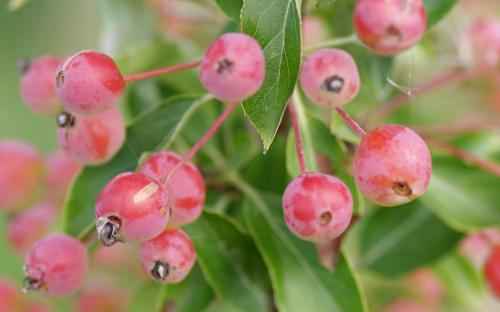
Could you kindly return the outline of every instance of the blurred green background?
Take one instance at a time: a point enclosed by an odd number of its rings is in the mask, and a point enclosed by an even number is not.
[[[2,1],[0,8],[0,139],[13,138],[24,140],[36,146],[44,152],[55,150],[57,146],[54,120],[33,114],[22,102],[19,91],[19,73],[16,67],[16,60],[25,57],[32,58],[45,54],[53,54],[61,57],[82,49],[97,49],[99,44],[100,25],[97,7],[97,0],[46,0],[42,1],[31,1],[20,10],[10,12],[6,6],[6,1]],[[7,248],[5,235],[0,235],[0,253],[2,257],[0,264],[0,276],[12,278],[17,281],[21,281],[22,271],[21,260],[17,257]],[[4,233],[6,218],[1,218],[0,225],[0,232]],[[20,268],[13,272],[12,268]]]

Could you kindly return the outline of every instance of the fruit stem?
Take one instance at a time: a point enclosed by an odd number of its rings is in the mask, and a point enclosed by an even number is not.
[[[301,174],[305,174],[307,171],[302,143],[302,139],[298,122],[294,101],[290,98],[288,105],[289,110],[295,138],[296,144],[296,151],[300,169]]]
[[[491,69],[483,67],[477,67],[469,70],[459,69],[451,69],[442,74],[427,81],[423,82],[415,87],[413,92],[409,94],[403,93],[395,97],[382,105],[380,110],[374,113],[367,124],[372,125],[377,124],[377,123],[393,113],[401,107],[411,99],[418,95],[421,95],[440,87],[457,83],[467,80],[472,79],[485,73]]]
[[[418,126],[412,127],[416,132],[423,136],[439,135],[444,136],[454,136],[485,131],[495,130],[500,128],[500,121],[496,120],[480,120],[471,120],[463,122],[447,124],[437,125],[432,125]]]
[[[207,131],[189,151],[184,155],[183,160],[185,162],[190,160],[215,133],[227,118],[230,114],[239,104],[239,101],[234,103],[230,103]]]
[[[359,41],[357,36],[355,33],[348,36],[335,38],[322,42],[315,44],[310,45],[303,48],[304,53],[307,53],[312,52],[319,49],[344,45],[348,44],[359,43]]]
[[[124,77],[124,81],[127,83],[148,78],[158,76],[164,74],[180,71],[194,68],[200,65],[201,61],[195,61],[195,62],[171,66],[157,69],[140,73],[131,74]]]
[[[492,162],[481,158],[468,152],[463,150],[448,143],[427,138],[426,141],[428,144],[433,146],[446,152],[455,157],[464,161],[465,162],[470,163],[491,173],[495,175],[500,177],[500,165],[496,164]]]
[[[351,128],[358,136],[362,138],[366,135],[366,131],[341,107],[336,107],[338,108],[335,108],[337,112],[347,123]]]

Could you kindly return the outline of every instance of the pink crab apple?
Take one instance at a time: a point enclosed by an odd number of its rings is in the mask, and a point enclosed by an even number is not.
[[[29,209],[16,214],[8,223],[7,228],[7,239],[10,246],[20,255],[24,255],[31,245],[43,236],[48,233],[54,222],[54,218],[56,217],[56,207],[48,202],[42,202]]]
[[[484,274],[487,282],[491,290],[496,297],[500,299],[500,245],[497,245],[491,252],[485,264],[484,269]]]
[[[321,107],[331,108],[340,107],[351,101],[357,96],[360,86],[360,79],[356,63],[349,53],[339,49],[321,49],[307,57],[302,68],[300,76],[300,83],[306,95],[310,98],[312,102]]]
[[[6,312],[19,311],[22,304],[22,298],[20,293],[11,281],[2,278],[0,281],[0,312]]]
[[[215,40],[209,47],[205,53],[200,66],[200,77],[202,82],[206,89],[219,99],[223,101],[233,102],[237,102],[241,101],[255,93],[261,86],[263,82],[265,73],[265,62],[262,49],[255,39],[249,36],[238,33],[226,33]]]
[[[127,172],[119,175],[114,178],[103,188],[98,197],[96,203],[97,228],[98,236],[103,245],[108,246],[115,244],[118,240],[133,241],[145,241],[153,238],[160,234],[166,226],[169,220],[169,211],[167,205],[167,197],[161,185],[151,178],[141,173]]]
[[[182,281],[190,272],[196,260],[196,254],[195,249],[190,239],[187,234],[180,230],[172,229],[168,229],[153,239],[142,243],[140,254],[141,263],[143,268],[156,282],[172,284]]]
[[[11,211],[18,209],[24,206],[35,199],[39,194],[39,184],[42,180],[45,172],[45,165],[42,157],[34,147],[20,141],[10,140],[0,140],[0,210]]]
[[[57,95],[62,102],[66,110],[75,114],[92,114],[102,112],[115,105],[122,95],[124,90],[125,84],[122,74],[113,60],[108,56],[102,53],[95,51],[81,51],[70,56],[62,62],[55,79],[57,91]]]
[[[432,160],[427,146],[420,136],[410,129],[397,125],[384,125],[373,130],[363,137],[355,155],[353,169],[355,180],[362,193],[370,200],[382,206],[393,206],[405,204],[422,195],[426,190],[430,180],[432,167]]]
[[[419,302],[408,300],[410,299],[398,299],[382,310],[384,312],[438,312],[438,310],[431,306],[427,304]]]
[[[324,174],[316,173],[307,173],[297,177],[290,182],[283,195],[282,201],[285,221],[288,227],[294,234],[302,239],[319,243],[326,242],[339,236],[347,229],[351,221],[353,204],[351,192],[345,184],[336,177]]]
[[[415,290],[418,294],[421,299],[430,302],[438,303],[444,298],[445,294],[445,290],[440,280],[428,269],[422,268],[417,270],[410,275],[410,282]]]
[[[54,233],[46,236],[36,242],[29,250],[26,257],[24,269],[25,273],[24,288],[24,292],[37,291],[49,296],[64,296],[72,293],[81,287],[87,275],[88,269],[88,258],[87,251],[84,245],[74,238],[62,233]]]
[[[124,290],[107,286],[106,287],[98,286],[91,286],[82,292],[75,301],[73,311],[78,312],[127,312],[127,300]]]
[[[164,185],[164,189],[168,196],[168,203],[171,213],[171,217],[169,223],[169,227],[174,227],[184,225],[192,222],[200,216],[203,208],[205,197],[205,186],[203,178],[197,167],[188,161],[184,162],[181,156],[169,151],[162,151],[150,155],[144,163],[139,167],[139,172],[149,176]]]
[[[45,115],[51,116],[56,114],[60,111],[62,106],[56,95],[55,79],[60,62],[60,59],[51,55],[44,55],[32,60],[22,60],[19,64],[20,69],[22,72],[20,87],[21,95],[24,101],[32,111]]]
[[[466,32],[473,55],[476,63],[492,66],[500,65],[500,20],[491,17],[489,18],[479,19],[472,23]]]
[[[306,46],[319,43],[327,39],[328,36],[326,28],[323,22],[319,17],[312,15],[307,15],[302,18],[303,40],[303,44]]]
[[[62,152],[57,152],[49,155],[46,158],[47,176],[46,174],[47,192],[47,198],[53,202],[60,203],[64,200],[67,189],[72,180],[81,168],[81,165],[69,158]]]
[[[425,7],[422,0],[359,0],[356,4],[354,14],[354,24],[357,35],[362,42],[371,50],[375,53],[381,55],[394,55],[411,47],[419,41],[426,29],[427,21],[427,16]]]
[[[125,127],[124,122],[117,108],[112,108],[99,114],[89,115],[74,115],[67,112],[61,113],[57,119],[57,139],[60,147],[66,156],[79,163],[89,165],[97,165],[106,162],[113,157],[122,145],[125,139]]]

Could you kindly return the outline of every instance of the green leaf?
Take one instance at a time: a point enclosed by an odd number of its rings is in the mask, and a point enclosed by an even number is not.
[[[208,101],[208,97],[200,98],[196,96],[183,96],[169,99],[139,117],[127,127],[126,136],[126,141],[118,153],[107,163],[102,165],[84,168],[73,184],[69,192],[65,204],[63,216],[63,231],[74,236],[81,236],[94,227],[95,212],[94,207],[95,201],[101,189],[117,174],[135,169],[139,158],[143,152],[155,150],[163,145],[174,133],[182,121],[199,105]]]
[[[243,32],[255,38],[263,48],[266,61],[266,73],[263,85],[258,92],[243,103],[245,112],[263,140],[264,150],[268,149],[274,138],[281,121],[288,100],[293,92],[300,68],[301,60],[301,41],[300,0],[245,0],[242,11],[241,18]]]
[[[485,311],[487,310],[478,309],[478,305],[486,295],[486,289],[484,281],[475,267],[466,259],[461,255],[455,252],[433,266],[433,272],[440,278],[451,297],[458,302],[461,308],[467,307],[469,311]]]
[[[422,197],[422,201],[434,212],[442,219],[452,227],[460,231],[467,232],[492,227],[496,227],[500,226],[500,194],[498,191],[500,188],[500,179],[496,176],[476,167],[472,167],[465,164],[459,160],[451,158],[433,158],[433,170],[430,184],[426,194]]]
[[[424,4],[427,10],[428,28],[429,28],[441,20],[454,6],[457,2],[457,0],[424,0]]]
[[[365,268],[385,275],[397,275],[412,271],[420,266],[426,265],[438,259],[452,250],[461,237],[460,233],[448,228],[446,224],[433,214],[418,200],[411,203],[393,208],[382,207],[377,209],[374,214],[363,219],[358,225],[360,244],[360,250],[357,256],[358,262],[355,267]]]
[[[292,235],[284,223],[280,199],[276,196],[265,196],[261,197],[254,191],[250,191],[253,195],[252,200],[247,199],[244,205],[244,216],[249,230],[266,262],[274,289],[275,302],[279,311],[348,311],[352,312],[359,311],[364,311],[364,304],[355,278],[345,258],[341,256],[332,274],[318,263],[314,245],[299,239]]]
[[[240,22],[240,17],[241,11],[243,4],[244,0],[215,0],[216,3],[223,12],[229,17],[236,22]]]
[[[205,212],[196,222],[186,226],[185,230],[190,236],[196,248],[198,260],[206,279],[213,289],[217,297],[221,299],[235,311],[264,311],[269,304],[266,291],[268,283],[264,265],[253,242],[248,235],[244,234],[242,228],[233,220],[214,213]]]

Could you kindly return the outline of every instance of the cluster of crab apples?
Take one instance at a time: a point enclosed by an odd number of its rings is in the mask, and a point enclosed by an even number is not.
[[[176,283],[186,277],[195,263],[196,253],[190,238],[181,228],[197,219],[202,213],[206,191],[202,174],[191,161],[192,155],[179,155],[171,151],[159,151],[151,154],[138,167],[138,171],[121,173],[108,182],[97,197],[95,207],[97,237],[105,247],[116,243],[139,242],[141,246],[140,259],[144,271],[157,282]],[[21,94],[31,109],[44,115],[57,117],[57,141],[65,156],[82,165],[97,165],[110,161],[125,141],[125,126],[117,105],[129,80],[123,75],[111,57],[96,51],[81,51],[62,60],[52,56],[44,56],[22,64]],[[428,148],[420,136],[410,129],[399,125],[382,125],[366,133],[361,133],[361,142],[357,149],[352,170],[357,186],[365,197],[380,206],[398,206],[414,200],[425,192],[431,177],[432,162]],[[302,239],[319,243],[334,239],[346,232],[352,218],[353,202],[351,192],[344,182],[332,175],[304,171],[290,182],[283,195],[284,219],[291,232]],[[234,104],[243,101],[257,92],[265,80],[266,62],[262,48],[253,37],[238,33],[226,33],[217,38],[206,51],[199,65],[201,81],[207,90],[221,101]],[[358,38],[373,52],[380,55],[394,55],[415,45],[426,30],[426,10],[421,0],[399,1],[359,0],[356,5],[354,23]],[[25,264],[25,291],[36,290],[49,295],[60,296],[72,293],[83,284],[88,270],[87,249],[80,240],[61,233],[54,233],[41,238],[28,249]],[[300,76],[300,84],[306,96],[315,104],[325,109],[339,109],[353,100],[360,90],[360,79],[355,60],[344,50],[326,47],[305,57]],[[38,177],[23,174],[23,181],[15,184],[28,186],[17,198],[13,185],[0,198],[0,206],[19,206],[20,197],[34,191],[34,182]],[[2,169],[0,185],[10,184]],[[10,157],[17,158],[15,150]]]

